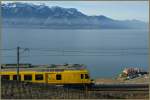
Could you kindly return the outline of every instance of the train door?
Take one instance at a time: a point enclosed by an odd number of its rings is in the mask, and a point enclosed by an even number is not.
[[[56,77],[55,78],[56,74],[54,73],[46,73],[45,75],[46,83],[55,83]]]
[[[80,74],[80,77],[81,83],[84,83],[84,74]]]

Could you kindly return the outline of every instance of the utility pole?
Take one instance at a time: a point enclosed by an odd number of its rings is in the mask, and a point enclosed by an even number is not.
[[[18,45],[17,50],[17,80],[19,81],[20,80],[19,77],[19,51],[20,47]]]

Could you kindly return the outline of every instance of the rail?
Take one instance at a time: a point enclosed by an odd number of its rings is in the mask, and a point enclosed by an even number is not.
[[[92,91],[149,91],[149,84],[102,84],[100,85],[94,85],[90,88],[87,90]]]

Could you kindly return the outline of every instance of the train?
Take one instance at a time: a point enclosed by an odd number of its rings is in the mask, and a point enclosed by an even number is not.
[[[49,65],[39,65],[23,64],[19,66],[19,74],[17,74],[17,70],[16,64],[5,64],[1,65],[1,73],[0,71],[1,80],[15,80],[29,82],[38,83],[56,84],[57,85],[88,85],[92,84],[91,77],[90,79],[90,74],[88,70],[84,64],[63,64],[57,65],[53,64]],[[19,80],[18,79],[19,77]]]

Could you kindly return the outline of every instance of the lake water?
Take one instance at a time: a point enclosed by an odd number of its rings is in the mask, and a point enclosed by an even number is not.
[[[41,29],[27,29],[19,28],[21,29],[13,28],[4,28],[2,31],[3,48],[9,49],[13,50],[5,50],[3,53],[3,63],[16,63],[16,47],[19,46],[22,48],[30,48],[25,50],[21,49],[20,51],[21,55],[20,63],[45,64],[62,64],[67,63],[78,64],[86,64],[90,72],[92,78],[109,77],[114,77],[118,75],[125,67],[138,67],[148,71],[148,30],[114,30],[116,29],[111,30],[107,29],[108,30],[63,30]]]

